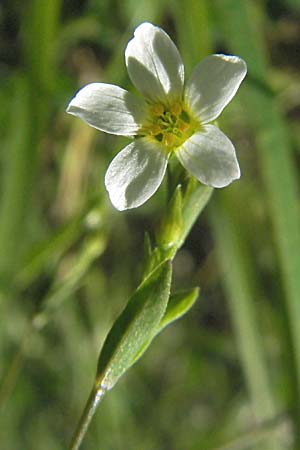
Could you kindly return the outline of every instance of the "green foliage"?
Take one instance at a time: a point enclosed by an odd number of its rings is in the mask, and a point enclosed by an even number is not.
[[[199,288],[194,288],[171,295],[165,312],[156,328],[155,333],[147,340],[139,351],[135,356],[133,362],[136,362],[143,354],[147,349],[154,338],[167,326],[180,318],[189,311],[189,310],[194,304],[198,296],[199,292]]]
[[[155,334],[165,312],[168,303],[170,292],[171,274],[172,274],[170,261],[167,261],[156,268],[143,282],[130,299],[127,305],[122,313],[115,322],[105,341],[99,357],[97,373],[97,383],[102,389],[107,390],[111,389],[118,380],[130,367],[136,360],[136,355],[140,353],[146,342],[151,341]]]

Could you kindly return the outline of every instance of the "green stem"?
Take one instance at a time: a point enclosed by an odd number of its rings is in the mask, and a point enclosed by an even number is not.
[[[92,418],[94,415],[98,406],[104,395],[107,390],[100,388],[97,385],[93,387],[80,420],[76,430],[74,434],[70,445],[69,450],[78,450],[85,435]]]
[[[193,192],[190,196],[183,210],[183,229],[181,238],[177,248],[178,249],[183,245],[187,237],[196,221],[200,215],[202,211],[210,199],[214,189],[208,186],[197,183],[197,186]]]
[[[145,266],[143,276],[144,280],[149,274],[152,271],[162,262],[168,259],[173,260],[177,252],[183,245],[191,229],[207,204],[213,192],[213,188],[200,184],[194,179],[195,183],[192,187],[184,203],[185,203],[182,212],[182,228],[179,236],[176,242],[168,247],[164,248],[158,244],[151,254],[149,240],[145,241],[145,252],[144,256],[145,262]]]

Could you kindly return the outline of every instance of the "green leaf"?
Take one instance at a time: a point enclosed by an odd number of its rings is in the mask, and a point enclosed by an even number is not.
[[[165,313],[159,325],[158,333],[160,332],[167,326],[176,320],[180,318],[189,311],[189,310],[194,304],[199,294],[199,289],[200,288],[197,287],[181,291],[171,296]]]
[[[189,311],[195,302],[199,294],[199,289],[198,287],[186,290],[177,293],[171,296],[165,313],[161,320],[155,333],[150,340],[147,341],[134,358],[133,363],[135,363],[144,353],[150,345],[153,339],[167,326],[176,320],[180,318]]]
[[[171,261],[166,261],[160,265],[149,275],[132,296],[124,310],[115,322],[108,335],[101,351],[98,363],[97,380],[97,385],[103,389],[111,389],[122,375],[126,372],[135,361],[135,357],[141,350],[144,346],[146,342],[151,341],[156,332],[160,322],[166,310],[170,292],[170,287],[172,270]]]

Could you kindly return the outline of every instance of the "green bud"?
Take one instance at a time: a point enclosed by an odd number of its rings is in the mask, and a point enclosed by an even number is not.
[[[181,238],[183,222],[182,217],[182,196],[181,185],[178,185],[173,195],[161,220],[156,229],[155,235],[157,244],[160,249],[164,251],[168,251],[168,250],[176,247]]]

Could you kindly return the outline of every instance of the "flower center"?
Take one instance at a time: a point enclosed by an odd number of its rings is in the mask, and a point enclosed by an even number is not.
[[[174,151],[184,143],[189,137],[193,135],[200,124],[194,119],[190,115],[178,101],[167,108],[161,104],[154,104],[150,106],[150,113],[147,122],[141,130],[141,134],[152,138],[161,143],[165,147],[168,152]]]

